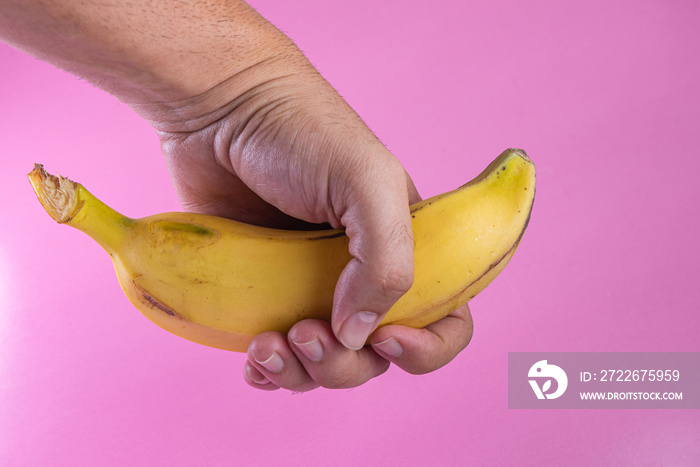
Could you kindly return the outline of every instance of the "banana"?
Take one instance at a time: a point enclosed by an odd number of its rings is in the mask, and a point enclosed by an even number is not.
[[[53,219],[81,230],[101,245],[112,258],[117,277],[124,293],[135,307],[161,328],[196,343],[227,350],[245,352],[252,337],[264,331],[286,332],[298,321],[309,318],[329,320],[335,286],[341,272],[350,259],[347,236],[342,230],[292,231],[269,229],[213,216],[185,212],[163,213],[139,219],[123,216],[100,201],[81,185],[63,177],[48,174],[39,163],[28,176],[39,201]],[[458,189],[427,199],[410,206],[415,246],[415,276],[413,286],[390,310],[380,325],[397,324],[419,328],[441,319],[477,295],[501,272],[516,251],[529,220],[535,193],[535,166],[522,150],[508,149],[496,158],[480,175]]]

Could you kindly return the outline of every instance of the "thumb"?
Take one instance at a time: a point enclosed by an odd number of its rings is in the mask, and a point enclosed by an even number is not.
[[[339,341],[349,349],[358,350],[365,345],[369,336],[377,327],[385,315],[393,305],[413,285],[414,247],[409,205],[420,199],[412,182],[401,166],[396,162],[391,164],[392,168],[375,172],[376,177],[365,177],[365,184],[359,183],[355,192],[349,195],[352,201],[341,218],[349,239],[349,248],[352,258],[343,271],[336,286],[333,306],[332,329]],[[370,178],[378,178],[377,183],[371,184]]]

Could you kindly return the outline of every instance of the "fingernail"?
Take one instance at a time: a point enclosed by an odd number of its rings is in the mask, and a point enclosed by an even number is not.
[[[378,314],[371,312],[364,311],[358,312],[348,317],[342,326],[339,335],[339,339],[344,346],[353,350],[359,350],[365,345],[369,335],[375,328],[378,318]]]
[[[284,364],[283,360],[277,352],[273,352],[271,356],[267,359],[262,361],[255,358],[256,362],[272,373],[278,373],[282,371]]]
[[[403,348],[396,338],[392,337],[384,341],[374,344],[374,347],[378,348],[382,352],[392,357],[396,357],[400,356],[403,352]]]
[[[249,363],[246,363],[246,367],[245,369],[249,379],[254,382],[261,385],[269,383],[270,381]]]
[[[321,360],[323,356],[323,348],[318,338],[317,338],[305,343],[301,343],[294,341],[293,342],[306,358],[314,362],[317,362]]]

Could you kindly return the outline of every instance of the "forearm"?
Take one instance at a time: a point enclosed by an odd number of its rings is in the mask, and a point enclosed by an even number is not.
[[[197,2],[166,0],[133,2],[80,0],[0,0],[0,39],[26,52],[79,76],[111,93],[143,114],[167,112],[170,103],[192,100],[237,77],[239,82],[230,85],[246,88],[246,81],[255,81],[254,70],[261,68],[274,75],[276,67],[267,65],[284,55],[301,55],[288,38],[242,1],[216,0]],[[162,103],[164,108],[157,108],[156,103]]]

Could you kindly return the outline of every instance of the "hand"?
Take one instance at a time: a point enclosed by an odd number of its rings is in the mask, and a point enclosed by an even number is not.
[[[161,0],[157,6],[126,2],[109,3],[68,1],[7,0],[0,5],[0,39],[88,80],[128,104],[156,128],[175,187],[186,209],[272,227],[317,228],[322,225],[346,229],[353,258],[344,270],[335,290],[331,324],[312,320],[297,323],[287,336],[266,332],[251,342],[244,377],[252,386],[263,389],[285,388],[299,392],[318,387],[354,387],[384,372],[391,362],[412,373],[425,373],[446,364],[471,340],[472,322],[467,306],[425,329],[411,329],[393,325],[374,330],[394,302],[411,287],[413,275],[413,245],[409,206],[420,198],[408,174],[332,87],[322,78],[290,40],[242,0],[181,3],[174,0]]]
[[[347,104],[300,54],[278,59],[270,68],[254,70],[257,76],[272,77],[228,99],[208,117],[187,120],[206,123],[186,131],[160,131],[162,146],[175,187],[186,209],[276,228],[317,228],[321,226],[346,229],[353,258],[340,276],[335,295],[331,323],[315,320],[300,321],[286,336],[272,331],[257,336],[250,346],[243,376],[251,386],[262,389],[284,388],[295,391],[306,391],[316,387],[345,388],[357,386],[386,371],[391,361],[410,373],[426,373],[445,365],[466,346],[472,336],[472,320],[467,306],[423,330],[393,325],[374,330],[394,302],[411,287],[413,272],[413,244],[409,205],[421,200],[408,174]]]
[[[424,374],[435,370],[450,362],[471,340],[473,324],[469,308],[465,305],[445,318],[421,330],[395,325],[381,327],[370,336],[370,345],[357,351],[346,348],[337,341],[328,323],[316,320],[307,320],[297,323],[286,336],[272,332],[259,335],[252,341],[248,354],[248,360],[244,367],[244,378],[251,386],[265,390],[274,390],[281,387],[297,392],[304,392],[321,386],[334,389],[356,387],[385,372],[392,362],[407,372],[414,374]]]

